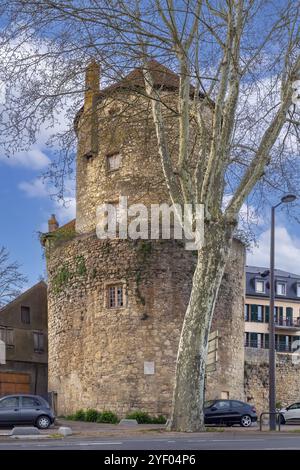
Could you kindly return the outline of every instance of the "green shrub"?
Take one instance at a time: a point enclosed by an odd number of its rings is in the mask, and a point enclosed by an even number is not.
[[[114,413],[110,411],[103,411],[102,413],[98,413],[97,423],[107,423],[116,424],[120,421],[119,420],[118,416]]]
[[[152,424],[166,424],[167,420],[163,415],[158,415],[160,416],[153,417],[151,420]]]
[[[64,417],[64,419],[69,420],[74,420],[74,415],[68,415]]]
[[[139,424],[166,424],[167,420],[164,416],[161,415],[152,417],[147,413],[142,411],[135,411],[128,414],[127,414],[126,418],[129,419],[135,419],[138,423]]]
[[[97,410],[93,409],[88,409],[85,414],[85,421],[90,422],[96,422],[98,418],[99,414]]]
[[[127,413],[126,419],[135,419],[138,423],[139,424],[151,424],[152,422],[152,420],[149,414],[145,412],[141,411],[135,411],[128,414]]]
[[[85,421],[85,414],[84,410],[81,409],[79,410],[73,415],[73,419],[76,421]]]

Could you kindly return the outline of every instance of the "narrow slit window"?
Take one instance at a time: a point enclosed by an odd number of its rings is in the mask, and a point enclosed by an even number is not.
[[[107,165],[108,171],[115,171],[119,169],[121,164],[121,155],[118,153],[110,155],[107,156]]]

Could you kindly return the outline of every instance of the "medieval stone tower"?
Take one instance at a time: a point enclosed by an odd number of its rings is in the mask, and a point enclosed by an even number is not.
[[[115,84],[103,90],[99,90],[99,68],[95,62],[87,68],[85,101],[75,120],[78,143],[77,168],[77,219],[58,229],[53,219],[45,241],[49,282],[49,390],[57,393],[58,413],[68,414],[82,408],[110,409],[122,417],[130,411],[140,409],[151,413],[169,415],[170,409],[177,351],[182,322],[189,297],[196,253],[186,250],[181,240],[124,240],[119,238],[99,240],[95,234],[97,205],[106,202],[117,203],[120,195],[128,197],[128,203],[169,203],[169,198],[161,167],[149,102],[143,97],[143,81],[141,71],[137,69]],[[220,397],[243,398],[243,328],[244,246],[235,240],[220,293],[212,328],[219,331],[218,360],[215,371],[207,376],[207,398]],[[173,109],[179,77],[153,60],[151,65],[156,86],[160,89],[166,105],[166,118],[170,148],[175,154],[176,124]]]

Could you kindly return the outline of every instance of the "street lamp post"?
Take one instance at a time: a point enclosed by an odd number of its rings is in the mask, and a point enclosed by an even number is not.
[[[270,429],[271,431],[276,430],[276,363],[275,340],[275,317],[274,313],[275,301],[275,209],[284,203],[288,203],[292,202],[296,199],[296,195],[289,194],[284,196],[278,204],[272,207],[271,214],[271,228],[270,251],[270,296],[269,319],[269,397]]]

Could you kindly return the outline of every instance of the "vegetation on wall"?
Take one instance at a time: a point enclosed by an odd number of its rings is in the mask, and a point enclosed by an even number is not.
[[[75,224],[70,223],[63,226],[52,232],[46,233],[41,233],[40,236],[40,240],[42,245],[46,247],[46,249],[48,249],[52,247],[55,247],[64,242],[73,239],[76,235],[75,228]]]
[[[66,264],[63,264],[61,268],[58,271],[53,278],[53,289],[55,293],[59,293],[68,282],[71,277],[71,274]]]
[[[61,266],[53,277],[53,282],[52,282],[54,293],[60,293],[64,289],[72,278],[77,275],[83,277],[87,275],[87,269],[84,257],[81,255],[75,257],[73,264],[71,265],[75,267],[71,270],[67,264],[65,263]]]
[[[84,257],[81,255],[76,257],[76,270],[77,274],[81,275],[82,276],[86,274],[87,272],[87,270]]]

